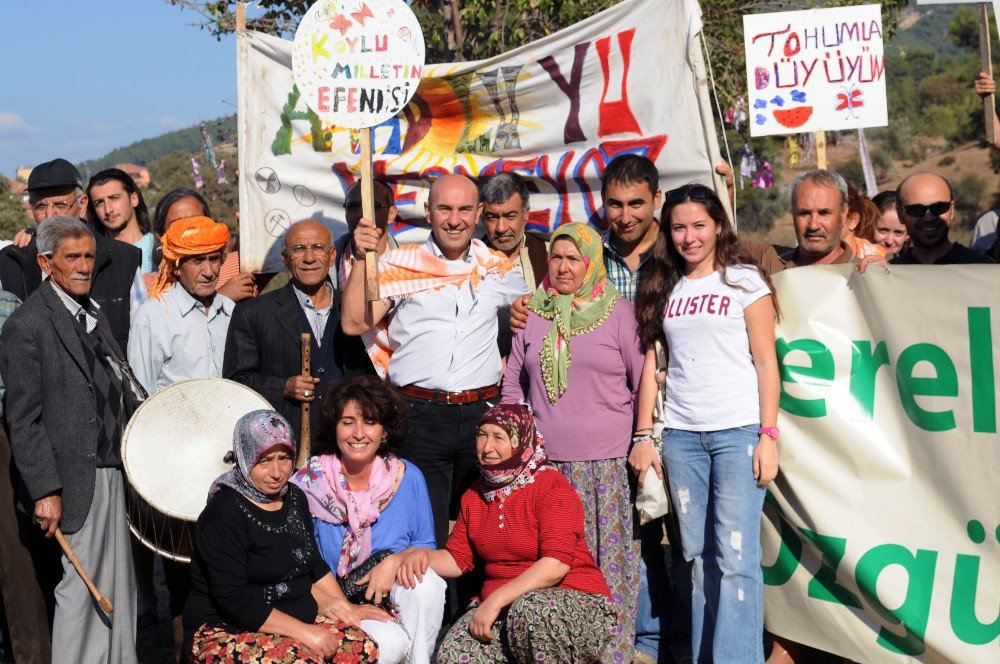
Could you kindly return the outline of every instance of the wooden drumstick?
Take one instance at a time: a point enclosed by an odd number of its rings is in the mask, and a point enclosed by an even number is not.
[[[100,592],[82,566],[75,554],[72,548],[66,540],[61,530],[57,527],[55,532],[55,536],[64,553],[76,570],[85,584],[94,599],[105,612],[109,614],[113,612],[114,608],[110,600]]]
[[[310,402],[304,401],[301,405],[301,425],[297,467],[302,468],[307,462],[311,455],[310,430]],[[311,333],[301,333],[301,374],[307,376],[311,376]],[[315,390],[312,395],[315,399]]]
[[[360,165],[361,179],[361,190],[362,216],[372,222],[376,223],[374,212],[374,193],[373,186],[371,128],[362,128],[360,132],[361,161]],[[367,301],[372,302],[380,299],[376,252],[367,251],[365,255],[365,271],[366,295]],[[383,231],[388,233],[388,228]]]

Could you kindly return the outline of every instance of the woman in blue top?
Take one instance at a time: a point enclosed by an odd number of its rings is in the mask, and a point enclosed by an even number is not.
[[[333,384],[323,399],[320,416],[319,456],[314,456],[291,480],[305,492],[313,519],[315,536],[321,556],[341,580],[374,555],[384,558],[358,581],[365,586],[365,601],[384,605],[387,599],[397,615],[395,622],[361,621],[361,628],[379,644],[379,663],[429,664],[443,617],[445,582],[436,575],[427,576],[412,590],[395,583],[403,552],[412,547],[436,547],[433,518],[425,481],[418,468],[392,454],[404,441],[408,420],[408,408],[392,387],[374,376],[362,376]]]

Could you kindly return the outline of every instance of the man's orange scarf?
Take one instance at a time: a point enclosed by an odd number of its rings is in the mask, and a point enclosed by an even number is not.
[[[514,266],[505,255],[489,248],[482,241],[474,239],[471,243],[470,250],[471,261],[449,261],[433,253],[424,245],[412,244],[388,251],[380,259],[378,264],[380,297],[401,300],[422,292],[439,289],[452,284],[461,289],[468,281],[473,291],[477,291],[484,277],[489,274],[504,275]],[[384,378],[387,374],[392,351],[388,335],[388,322],[384,318],[379,324],[362,335],[363,342],[377,372]],[[345,259],[338,274],[342,289],[352,266],[351,261]]]

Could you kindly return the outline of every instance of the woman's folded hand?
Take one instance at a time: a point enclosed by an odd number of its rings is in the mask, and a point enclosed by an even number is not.
[[[314,653],[321,658],[325,660],[332,657],[337,653],[340,644],[335,632],[321,625],[303,625],[301,632],[297,638]]]
[[[335,598],[320,604],[319,609],[321,614],[334,621],[338,620],[354,627],[360,627],[360,622],[367,619],[387,622],[393,618],[383,610],[372,605],[355,605],[342,598]]]

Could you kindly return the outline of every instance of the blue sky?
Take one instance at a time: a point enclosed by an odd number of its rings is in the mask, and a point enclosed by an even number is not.
[[[60,155],[75,162],[103,155],[114,148],[236,111],[235,40],[232,36],[217,42],[209,33],[192,25],[202,18],[195,13],[174,7],[161,0],[20,0],[2,2],[3,18],[0,27],[0,59],[4,74],[0,80],[0,173],[12,178],[17,165],[33,165]]]

